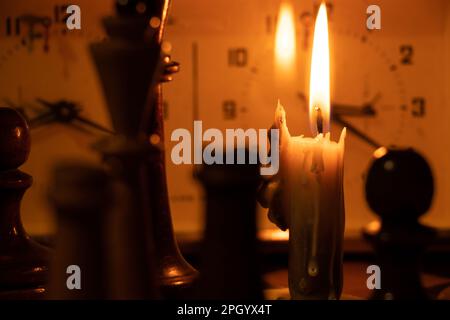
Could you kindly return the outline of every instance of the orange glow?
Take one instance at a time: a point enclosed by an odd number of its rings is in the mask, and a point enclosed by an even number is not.
[[[315,23],[311,65],[309,102],[309,116],[312,133],[317,136],[318,132],[318,121],[320,122],[319,116],[322,116],[322,132],[325,133],[329,132],[330,128],[330,68],[328,30],[328,26],[326,6],[323,2],[319,9],[319,11]]]
[[[263,241],[285,241],[289,240],[289,231],[283,231],[279,229],[267,229],[263,230],[258,231],[258,238]]]
[[[276,32],[275,45],[275,59],[276,69],[285,73],[291,74],[291,73],[295,72],[296,52],[296,39],[294,13],[291,3],[283,2],[280,7]]]
[[[378,149],[374,151],[373,156],[378,159],[379,158],[380,158],[387,154],[388,151],[386,147],[382,147],[378,148]]]

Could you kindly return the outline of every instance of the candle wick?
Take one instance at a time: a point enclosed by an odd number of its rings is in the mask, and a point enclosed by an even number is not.
[[[317,112],[316,122],[318,134],[322,134],[323,132],[323,118],[321,108],[316,106],[315,108],[316,114]]]

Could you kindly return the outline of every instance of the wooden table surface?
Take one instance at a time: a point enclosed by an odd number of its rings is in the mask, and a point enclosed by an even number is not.
[[[357,261],[348,261],[344,263],[344,281],[343,294],[347,296],[352,296],[363,299],[367,299],[371,294],[371,290],[368,289],[366,285],[366,281],[368,277],[366,270],[370,263],[368,263]],[[269,288],[277,289],[286,288],[288,287],[288,273],[286,268],[285,268],[265,273],[264,279]],[[426,288],[431,288],[439,286],[446,286],[450,287],[450,278],[446,278],[428,274],[423,274],[422,279],[423,283]]]

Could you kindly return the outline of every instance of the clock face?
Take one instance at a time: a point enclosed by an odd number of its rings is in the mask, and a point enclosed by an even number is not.
[[[449,129],[450,85],[450,5],[447,0],[385,0],[376,2],[381,9],[381,30],[368,31],[366,27],[366,9],[371,3],[365,0],[328,1],[331,69],[332,136],[336,140],[343,125],[348,129],[345,158],[346,231],[348,235],[357,234],[362,227],[373,219],[364,199],[364,175],[374,150],[379,146],[412,146],[428,159],[433,169],[436,181],[436,194],[433,207],[425,220],[440,227],[450,227],[450,202],[445,196],[450,190],[450,154]],[[165,38],[172,46],[172,58],[181,63],[181,72],[164,88],[167,161],[171,204],[175,227],[178,232],[195,232],[202,228],[202,192],[192,177],[192,166],[176,166],[170,162],[170,152],[175,143],[170,142],[170,133],[177,128],[192,129],[194,120],[203,120],[203,128],[268,128],[272,124],[277,98],[281,99],[286,108],[288,125],[292,133],[311,135],[308,123],[308,82],[314,19],[319,1],[311,0],[293,2],[296,31],[296,70],[284,79],[277,76],[274,63],[274,45],[279,1],[256,1],[218,0],[194,4],[188,0],[173,0]],[[35,185],[25,195],[22,217],[30,233],[48,233],[54,229],[46,197],[49,173],[54,163],[63,158],[98,158],[89,146],[111,127],[100,85],[88,51],[87,44],[104,39],[100,18],[112,13],[112,1],[78,1],[82,14],[82,30],[67,31],[64,21],[66,1],[52,0],[21,0],[0,4],[0,98],[4,104],[22,108],[28,117],[37,123],[32,131],[32,151],[30,159],[23,169],[35,177]],[[39,121],[38,117],[50,109],[60,107],[63,114],[75,111],[84,121],[75,120]],[[261,209],[261,228],[273,228]]]

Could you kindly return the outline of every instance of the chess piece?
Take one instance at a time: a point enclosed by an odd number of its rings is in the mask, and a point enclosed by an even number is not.
[[[202,183],[206,194],[206,223],[204,237],[202,243],[202,249],[200,265],[200,276],[197,293],[198,298],[205,299],[262,299],[262,288],[257,250],[256,213],[256,196],[259,179],[259,165],[247,164],[214,164],[212,165],[204,165],[199,169],[197,176]]]
[[[55,251],[50,268],[51,273],[48,294],[48,299],[104,299],[108,297],[107,246],[105,231],[107,231],[108,211],[112,197],[110,178],[103,170],[89,164],[65,163],[55,167],[53,181],[49,195],[50,202],[54,207],[57,215],[58,227],[55,244]]]
[[[183,257],[174,236],[168,192],[164,148],[155,150],[148,162],[150,188],[150,204],[152,212],[153,225],[160,282],[163,295],[169,298],[181,298],[186,295],[197,279],[198,273]],[[145,126],[146,135],[156,138],[164,145],[163,94],[162,83],[171,81],[173,73],[179,72],[178,62],[172,61],[167,53],[162,58],[163,70],[158,82],[151,87],[148,102],[151,106],[151,114]],[[168,17],[168,10],[172,0],[159,0],[157,1],[147,1],[149,17],[160,17],[159,24],[155,35],[152,39],[155,45],[162,46],[163,36]]]
[[[99,148],[106,158],[117,158],[121,154],[119,162],[125,161],[122,155],[134,153],[133,161],[139,160],[139,166],[130,169],[142,168],[141,173],[146,172],[146,177],[141,179],[138,193],[148,192],[142,195],[141,200],[145,200],[148,206],[143,213],[149,224],[150,246],[155,247],[157,275],[164,297],[181,297],[184,289],[190,287],[198,273],[182,257],[174,237],[169,204],[165,169],[162,106],[162,93],[161,82],[171,80],[170,73],[178,71],[178,65],[170,61],[170,57],[161,52],[162,37],[168,14],[170,0],[146,1],[133,1],[116,1],[117,16],[106,18],[104,24],[110,39],[92,46],[92,51],[103,85],[114,128],[124,139],[119,152],[118,137]],[[127,79],[128,83],[124,86],[123,79]],[[131,146],[135,149],[130,153]],[[150,140],[155,145],[149,144]],[[116,150],[111,153],[111,148]]]
[[[91,49],[104,91],[116,136],[109,137],[100,143],[96,147],[110,167],[122,202],[122,210],[128,216],[122,218],[119,212],[118,220],[122,219],[125,223],[118,232],[126,243],[118,244],[127,265],[118,267],[121,269],[130,269],[127,281],[118,282],[117,286],[122,288],[117,298],[138,299],[158,297],[156,268],[157,262],[152,216],[148,199],[150,192],[146,165],[149,158],[159,146],[151,144],[144,129],[146,120],[149,116],[153,106],[147,103],[149,88],[159,81],[160,67],[160,47],[151,41],[158,30],[149,28],[148,17],[145,10],[138,14],[132,0],[124,5],[117,4],[117,16],[105,18],[103,22],[110,39],[92,45]],[[128,4],[134,10],[128,10]],[[126,244],[129,250],[124,250]],[[119,236],[117,241],[122,241]]]
[[[430,207],[434,190],[432,172],[426,160],[419,154],[412,149],[381,149],[375,153],[376,158],[369,169],[365,188],[367,201],[370,207],[381,219],[380,227],[375,230],[368,228],[363,233],[366,239],[370,241],[375,250],[376,258],[381,271],[381,289],[375,289],[371,299],[426,299],[427,295],[421,283],[420,276],[422,254],[426,247],[435,237],[434,230],[421,224],[418,220]]]
[[[0,298],[19,298],[23,299],[42,298],[45,291],[43,287],[46,283],[47,279],[49,250],[32,240],[25,231],[21,221],[20,208],[22,198],[25,192],[32,184],[32,177],[18,169],[28,158],[30,150],[30,138],[28,125],[24,119],[17,111],[7,108],[0,108]]]

